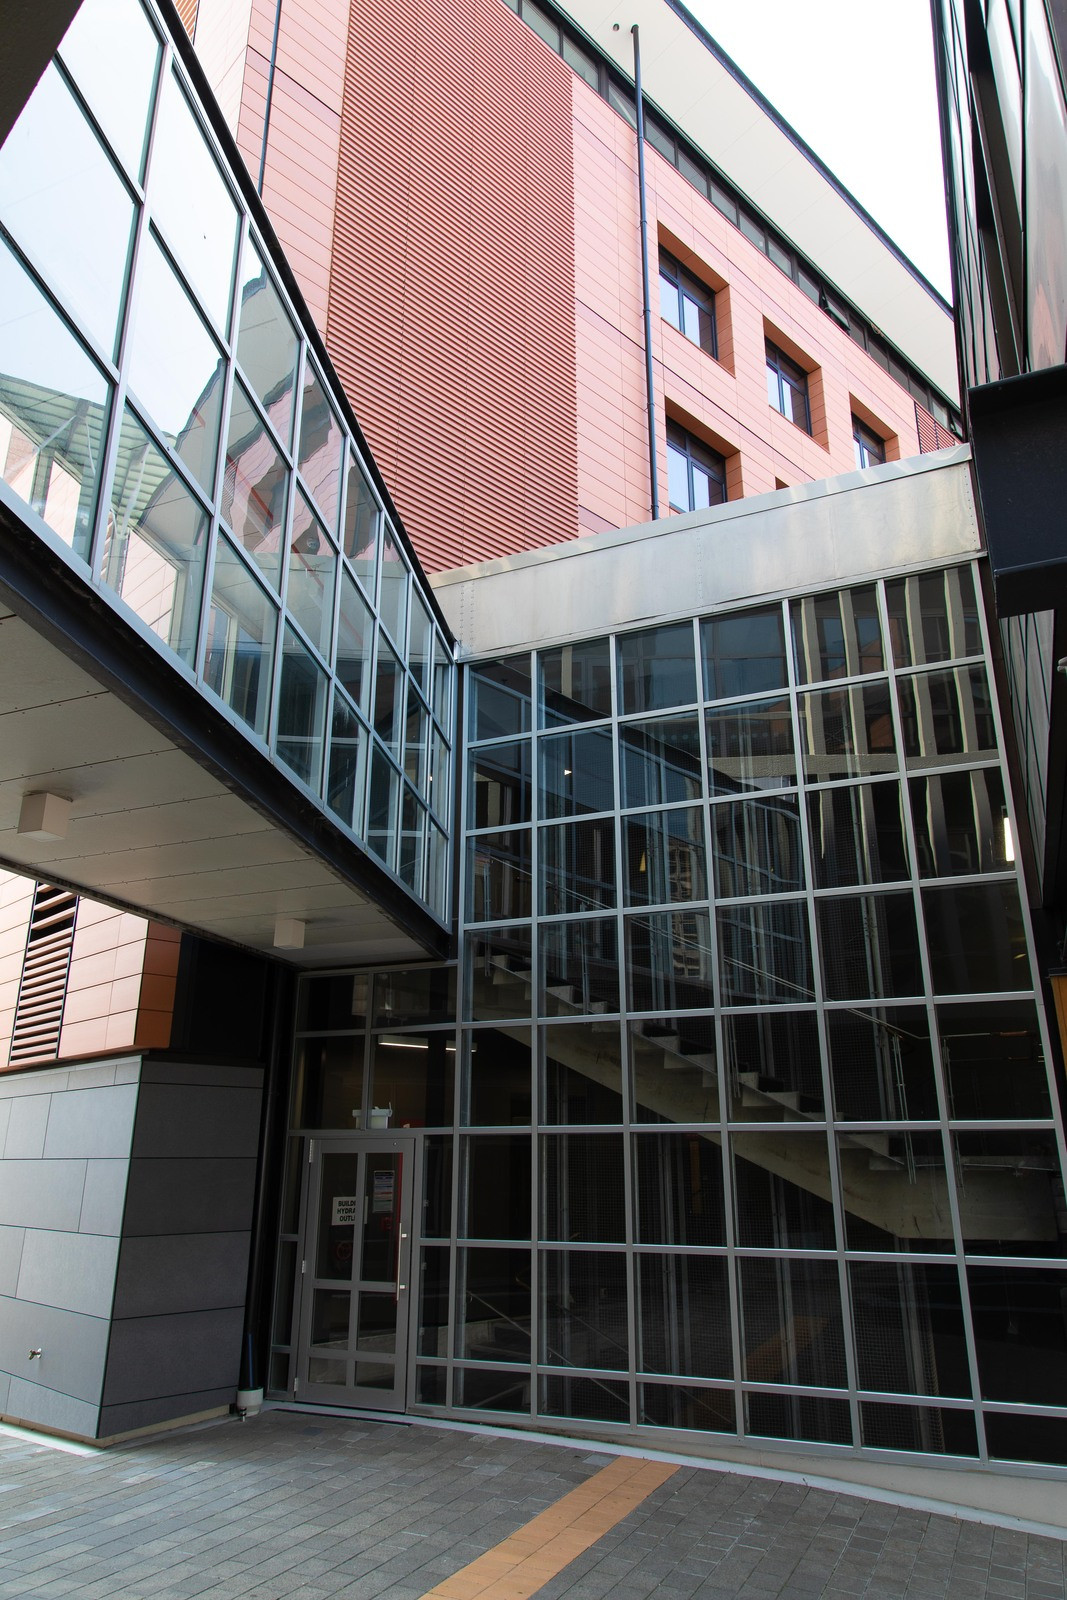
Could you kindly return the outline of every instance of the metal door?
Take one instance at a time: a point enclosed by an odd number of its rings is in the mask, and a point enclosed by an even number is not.
[[[301,1399],[390,1411],[404,1410],[408,1323],[411,1214],[415,1140],[408,1137],[372,1136],[315,1139],[311,1142],[303,1265],[297,1395]]]

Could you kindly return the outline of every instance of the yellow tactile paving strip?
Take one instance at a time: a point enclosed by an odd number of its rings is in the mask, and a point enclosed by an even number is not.
[[[679,1469],[674,1465],[640,1458],[618,1457],[485,1554],[426,1592],[422,1600],[526,1600],[618,1523]]]

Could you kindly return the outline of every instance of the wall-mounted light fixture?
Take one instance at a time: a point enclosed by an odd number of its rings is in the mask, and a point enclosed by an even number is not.
[[[72,809],[71,799],[54,793],[43,791],[23,795],[17,829],[18,835],[43,842],[63,840],[66,836]]]

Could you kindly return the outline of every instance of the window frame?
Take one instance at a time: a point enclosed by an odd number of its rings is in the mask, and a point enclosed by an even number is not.
[[[671,513],[684,514],[696,510],[705,510],[728,501],[726,457],[668,417],[666,439],[668,467],[668,502]],[[670,498],[670,464],[672,451],[685,462],[688,505],[679,507]],[[709,499],[707,506],[697,504],[694,492],[694,468],[704,474],[708,481],[719,483],[722,492],[719,501]]]
[[[851,417],[853,442],[855,450],[857,470],[862,470],[870,466],[886,464],[887,456],[886,447],[887,441],[853,412]]]
[[[802,429],[808,436],[812,436],[812,428],[809,383],[809,373],[790,357],[770,338],[766,338],[765,343],[768,380],[768,403],[786,419]],[[803,423],[798,422],[792,406],[787,410],[786,390],[803,400]],[[777,401],[772,391],[770,377],[776,379]]]
[[[660,312],[662,317],[684,337],[714,359],[718,360],[718,341],[716,291],[691,273],[668,251],[661,247],[659,255]],[[686,313],[687,305],[695,308],[697,338],[688,330]]]

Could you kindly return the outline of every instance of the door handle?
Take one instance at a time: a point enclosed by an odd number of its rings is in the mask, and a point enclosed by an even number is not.
[[[406,1291],[406,1285],[400,1282],[402,1270],[402,1255],[404,1242],[409,1236],[402,1228],[399,1234],[397,1250],[396,1279],[394,1298],[398,1300],[400,1293]]]

